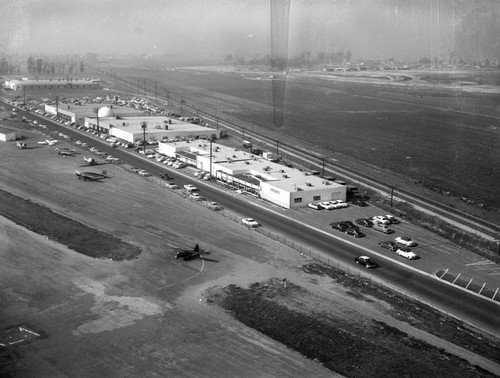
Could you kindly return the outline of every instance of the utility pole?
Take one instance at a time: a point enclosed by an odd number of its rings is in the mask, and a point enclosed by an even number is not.
[[[242,136],[243,142],[245,139],[245,129],[246,128],[242,127]]]
[[[146,133],[147,123],[148,122],[144,121],[142,122],[141,123],[141,127],[143,130],[143,145],[144,153],[145,155],[146,147]]]
[[[155,101],[157,101],[157,83],[155,80],[154,84],[155,92]]]
[[[210,180],[212,180],[212,139],[210,139],[210,170],[209,177],[210,175]]]
[[[279,140],[276,140],[276,151],[277,159],[279,159]]]

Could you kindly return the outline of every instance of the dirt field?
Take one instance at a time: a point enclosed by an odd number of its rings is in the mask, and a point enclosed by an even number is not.
[[[213,212],[113,165],[106,167],[111,178],[100,183],[77,181],[73,172],[81,160],[81,155],[71,158],[58,157],[52,147],[42,146],[20,151],[10,142],[0,147],[0,189],[44,205],[59,213],[139,247],[142,252],[135,260],[118,262],[88,257],[0,217],[0,236],[4,242],[0,254],[0,324],[9,329],[20,326],[44,337],[0,347],[0,375],[50,377],[75,376],[113,376],[254,377],[271,376],[330,377],[339,372],[349,376],[371,376],[371,370],[360,370],[345,358],[326,366],[311,357],[306,358],[285,343],[273,339],[235,319],[229,314],[207,302],[207,292],[233,285],[242,288],[258,288],[265,283],[286,278],[290,284],[290,301],[285,303],[292,313],[308,314],[312,311],[319,319],[329,315],[343,319],[344,334],[358,335],[367,323],[397,342],[412,344],[417,357],[412,361],[423,365],[417,369],[408,365],[404,354],[391,360],[390,370],[409,377],[423,371],[441,373],[431,369],[435,361],[463,376],[489,376],[482,368],[498,375],[500,370],[494,362],[436,337],[397,318],[390,303],[346,287],[322,272],[304,269],[304,265],[313,262],[304,256],[224,218],[215,217]],[[198,259],[188,262],[174,259],[172,246],[192,246],[196,243],[210,252],[210,261]],[[369,356],[358,354],[355,365],[371,358],[371,351],[363,350]],[[432,355],[432,359],[419,361],[420,349]],[[28,141],[32,143],[40,136],[25,132]],[[296,333],[308,339],[303,329],[297,329]],[[477,338],[476,343],[489,343],[488,339]],[[284,304],[280,297],[276,297],[275,306]],[[394,353],[398,347],[387,345]],[[469,362],[460,361],[454,355]]]

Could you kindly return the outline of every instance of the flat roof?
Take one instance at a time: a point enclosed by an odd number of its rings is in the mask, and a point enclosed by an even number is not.
[[[98,80],[92,79],[73,79],[69,80],[65,78],[56,78],[52,79],[37,79],[19,80],[21,79],[6,80],[6,82],[18,84],[32,85],[36,84],[45,85],[70,84],[93,84],[99,81]]]
[[[246,150],[242,150],[235,148],[224,146],[216,143],[212,143],[212,161],[220,166],[225,167],[236,173],[235,177],[241,178],[251,183],[264,182],[272,182],[272,185],[285,191],[294,192],[299,188],[305,191],[339,187],[344,186],[339,184],[294,168],[290,168],[281,164],[275,163],[265,159],[261,156],[252,154]],[[200,155],[205,157],[210,155],[210,143],[203,141],[196,141],[192,142],[183,141],[174,143],[178,149],[189,148],[191,152],[197,151]]]
[[[147,121],[147,127],[146,131],[153,132],[156,130],[161,131],[165,131],[165,126],[168,125],[168,131],[190,131],[194,133],[201,131],[215,130],[210,128],[162,116],[134,116],[136,117],[123,116],[120,120],[113,117],[109,117],[99,118],[100,124],[104,123],[125,131],[136,134],[143,131],[141,124]]]
[[[72,103],[59,103],[59,111],[69,112],[80,116],[86,116],[90,118],[96,118],[96,114],[94,113],[94,109],[106,107],[106,105],[100,104],[88,104],[76,105]],[[123,116],[139,116],[144,114],[144,111],[118,105],[113,104],[113,106],[111,109],[116,115]],[[100,118],[100,120],[107,120],[116,119],[113,117],[107,117],[103,118]],[[55,108],[55,104],[47,104],[47,106],[51,106]],[[121,121],[120,119],[115,121]]]
[[[18,130],[9,128],[8,127],[0,126],[0,133],[4,134],[16,132]]]

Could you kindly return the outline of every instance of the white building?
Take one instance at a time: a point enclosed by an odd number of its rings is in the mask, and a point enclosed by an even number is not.
[[[74,104],[61,103],[57,104],[45,104],[45,112],[55,115],[73,122],[83,124],[87,117],[91,118],[99,116],[101,118],[109,117],[136,116],[142,115],[145,113],[139,110],[127,107],[123,107],[118,105],[113,105],[101,107],[97,104],[86,104],[80,105]]]
[[[112,116],[113,112],[104,108],[100,109],[98,118],[85,118],[85,126],[111,135],[130,142],[142,141],[144,137],[143,123],[146,125],[145,134],[146,141],[159,141],[163,139],[176,140],[180,140],[215,139],[220,137],[220,132],[214,129],[181,121],[163,116],[137,116],[133,117],[121,116]]]
[[[9,141],[16,140],[16,131],[2,126],[1,128],[0,126],[0,141]]]
[[[346,186],[330,181],[325,180],[317,176],[278,164],[244,151],[212,143],[212,153],[210,153],[210,143],[205,141],[188,141],[159,143],[159,152],[168,156],[174,157],[207,172],[211,172],[212,176],[221,181],[244,190],[285,208],[296,208],[305,206],[310,202],[333,200],[346,200]]]
[[[22,78],[24,79],[6,80],[4,86],[14,91],[23,90],[63,90],[72,89],[76,90],[83,89],[96,89],[100,88],[100,80],[94,79],[70,79],[64,78],[42,79],[32,79]]]

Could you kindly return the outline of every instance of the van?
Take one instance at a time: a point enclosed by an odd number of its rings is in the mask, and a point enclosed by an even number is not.
[[[375,230],[385,234],[389,234],[394,233],[394,230],[390,228],[386,225],[379,223],[374,223],[372,228]]]
[[[250,148],[252,147],[252,143],[249,141],[243,141],[242,145],[243,145],[244,148]]]

